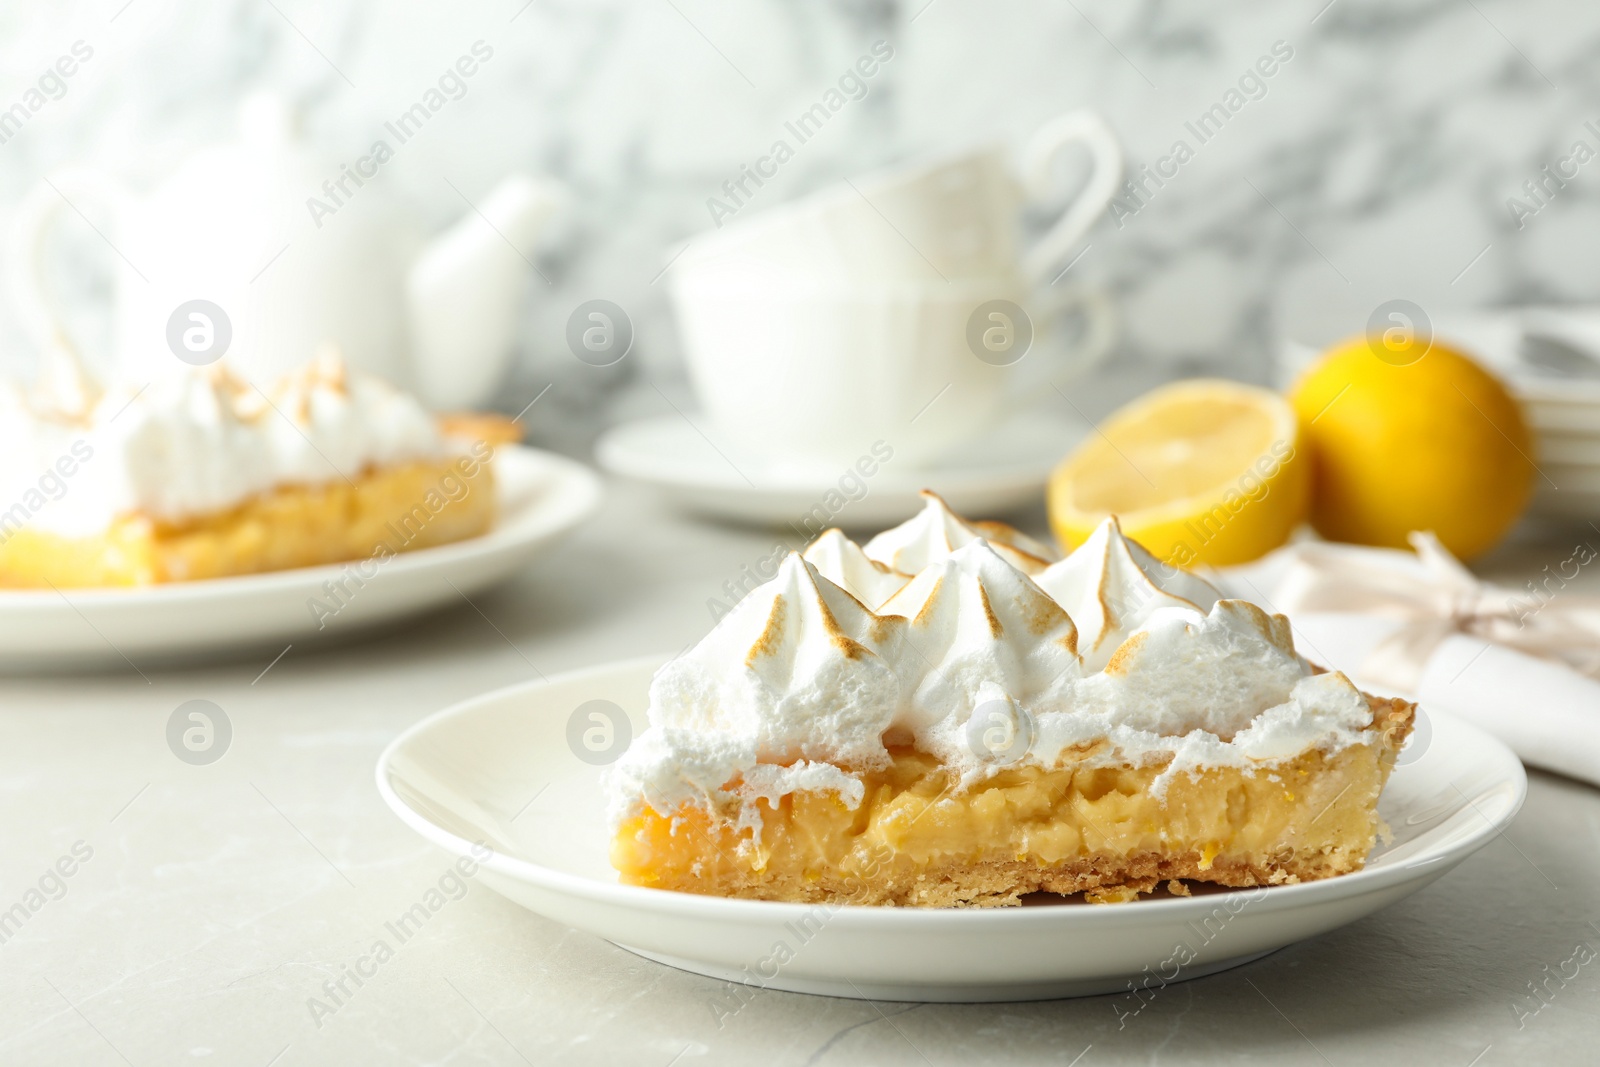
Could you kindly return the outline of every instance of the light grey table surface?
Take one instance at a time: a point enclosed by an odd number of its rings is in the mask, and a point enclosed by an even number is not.
[[[449,858],[408,831],[379,801],[372,768],[383,745],[426,714],[490,689],[603,661],[680,648],[709,628],[708,596],[773,542],[770,535],[678,518],[641,491],[614,485],[599,515],[506,587],[384,635],[339,646],[297,645],[262,676],[273,650],[225,664],[92,675],[0,679],[0,910],[11,907],[75,846],[89,857],[0,949],[0,1064],[507,1064],[731,1064],[1182,1063],[1479,1064],[1595,1062],[1600,1055],[1600,959],[1552,981],[1580,945],[1600,947],[1600,789],[1533,772],[1527,804],[1509,831],[1434,885],[1382,913],[1222,975],[1173,985],[1122,1027],[1111,997],[1009,1005],[874,1004],[767,991],[719,1027],[720,983],[658,965],[523,910],[476,883],[444,908],[333,1015],[315,1021],[308,1002],[438,878]],[[227,755],[207,767],[180,763],[164,739],[169,714],[195,697],[217,702],[235,727]],[[1513,585],[1571,553],[1559,535],[1503,552],[1488,569]]]

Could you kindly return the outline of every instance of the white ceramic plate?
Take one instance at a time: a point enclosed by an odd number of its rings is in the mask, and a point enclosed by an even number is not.
[[[1592,466],[1573,464],[1556,461],[1548,461],[1541,457],[1539,469],[1550,481],[1546,481],[1536,475],[1536,490],[1554,494],[1570,494],[1591,497],[1600,496],[1600,466]],[[1558,488],[1551,489],[1551,481]]]
[[[1548,464],[1560,464],[1578,468],[1600,469],[1600,435],[1589,435],[1573,433],[1543,432],[1538,435],[1537,448],[1537,458],[1541,467],[1548,473]]]
[[[1552,518],[1592,521],[1600,517],[1600,494],[1580,492],[1564,487],[1558,490],[1552,489],[1541,480],[1536,486],[1530,509],[1531,514]]]
[[[817,522],[849,528],[881,527],[902,521],[921,509],[920,489],[935,488],[958,512],[989,517],[1041,500],[1049,470],[1090,430],[1086,423],[1031,411],[1017,415],[985,437],[964,446],[942,461],[919,466],[897,465],[892,458],[863,480],[865,493],[839,507],[844,470],[803,473],[777,468],[764,459],[739,453],[701,417],[673,415],[630,422],[609,430],[597,443],[597,461],[609,472],[658,488],[674,504],[699,513],[747,522],[802,525],[810,516],[813,532],[820,532]]]
[[[1575,399],[1567,402],[1524,400],[1524,412],[1536,436],[1547,434],[1566,434],[1584,436],[1600,435],[1600,403]]]
[[[1396,769],[1379,807],[1395,834],[1362,871],[1322,882],[1103,906],[1064,902],[1007,909],[938,910],[844,907],[828,912],[802,905],[716,898],[621,885],[609,864],[600,768],[579,758],[567,738],[595,725],[576,709],[590,700],[610,701],[625,711],[635,732],[643,727],[648,682],[662,656],[609,665],[503,690],[432,715],[394,741],[378,760],[377,785],[386,802],[411,828],[453,854],[468,855],[475,841],[493,850],[476,875],[497,892],[558,922],[591,932],[643,956],[711,977],[794,991],[884,1000],[1000,1001],[1125,992],[1149,970],[1173,982],[1216,972],[1363,917],[1428,885],[1498,834],[1518,812],[1527,788],[1522,766],[1505,746],[1468,724],[1433,713],[1425,750]]]
[[[598,477],[582,464],[545,452],[518,446],[501,446],[494,460],[501,512],[495,526],[488,534],[462,542],[404,553],[383,562],[371,580],[358,587],[332,617],[313,611],[312,597],[334,606],[323,584],[342,577],[346,564],[142,588],[56,591],[0,591],[0,669],[11,670],[170,662],[251,649],[276,651],[291,642],[333,638],[456,601],[511,574],[594,511],[602,494]]]

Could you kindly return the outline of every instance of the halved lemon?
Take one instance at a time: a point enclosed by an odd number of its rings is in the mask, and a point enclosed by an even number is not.
[[[1272,391],[1228,381],[1199,379],[1159,387],[1113,414],[1053,471],[1048,490],[1048,512],[1057,539],[1069,550],[1082,543],[1107,515],[1117,515],[1123,531],[1156,556],[1176,566],[1237,564],[1255,559],[1284,543],[1309,513],[1310,464],[1302,449],[1298,418],[1286,400]]]

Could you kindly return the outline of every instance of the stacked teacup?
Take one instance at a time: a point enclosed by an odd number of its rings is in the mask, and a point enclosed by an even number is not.
[[[791,204],[732,222],[692,242],[673,269],[673,294],[691,378],[708,417],[737,448],[783,467],[822,469],[860,455],[875,441],[889,442],[899,463],[930,463],[992,426],[1006,412],[1015,365],[1027,354],[1042,323],[1075,306],[1087,322],[1070,363],[1083,368],[1110,346],[1109,305],[1089,290],[1050,286],[1086,230],[1107,206],[1120,180],[1123,159],[1114,136],[1095,115],[1079,112],[1059,117],[1038,131],[1024,152],[1015,178],[1001,149],[991,148],[856,179]],[[1058,153],[1080,145],[1090,160],[1089,177],[1043,238],[1024,254],[1017,234],[1022,206],[1046,193]]]

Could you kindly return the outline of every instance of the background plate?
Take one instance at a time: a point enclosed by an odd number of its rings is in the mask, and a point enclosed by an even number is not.
[[[585,466],[549,453],[518,446],[500,446],[494,458],[500,513],[494,528],[485,536],[393,556],[321,629],[308,601],[328,597],[322,585],[343,575],[344,564],[140,588],[51,591],[0,590],[0,669],[14,671],[191,660],[221,653],[282,646],[297,639],[348,634],[458,600],[513,573],[595,510],[601,495],[599,479]]]
[[[751,523],[799,525],[829,493],[838,493],[845,469],[803,473],[774,467],[761,458],[740,454],[707,426],[705,435],[684,416],[672,415],[626,423],[607,432],[596,444],[597,461],[607,471],[658,488],[671,503],[694,512]],[[1088,424],[1052,414],[1024,412],[937,462],[919,466],[897,466],[892,459],[864,480],[867,492],[825,522],[850,528],[879,528],[905,520],[921,509],[920,489],[934,486],[956,511],[990,517],[1042,501],[1047,474],[1089,430]]]

